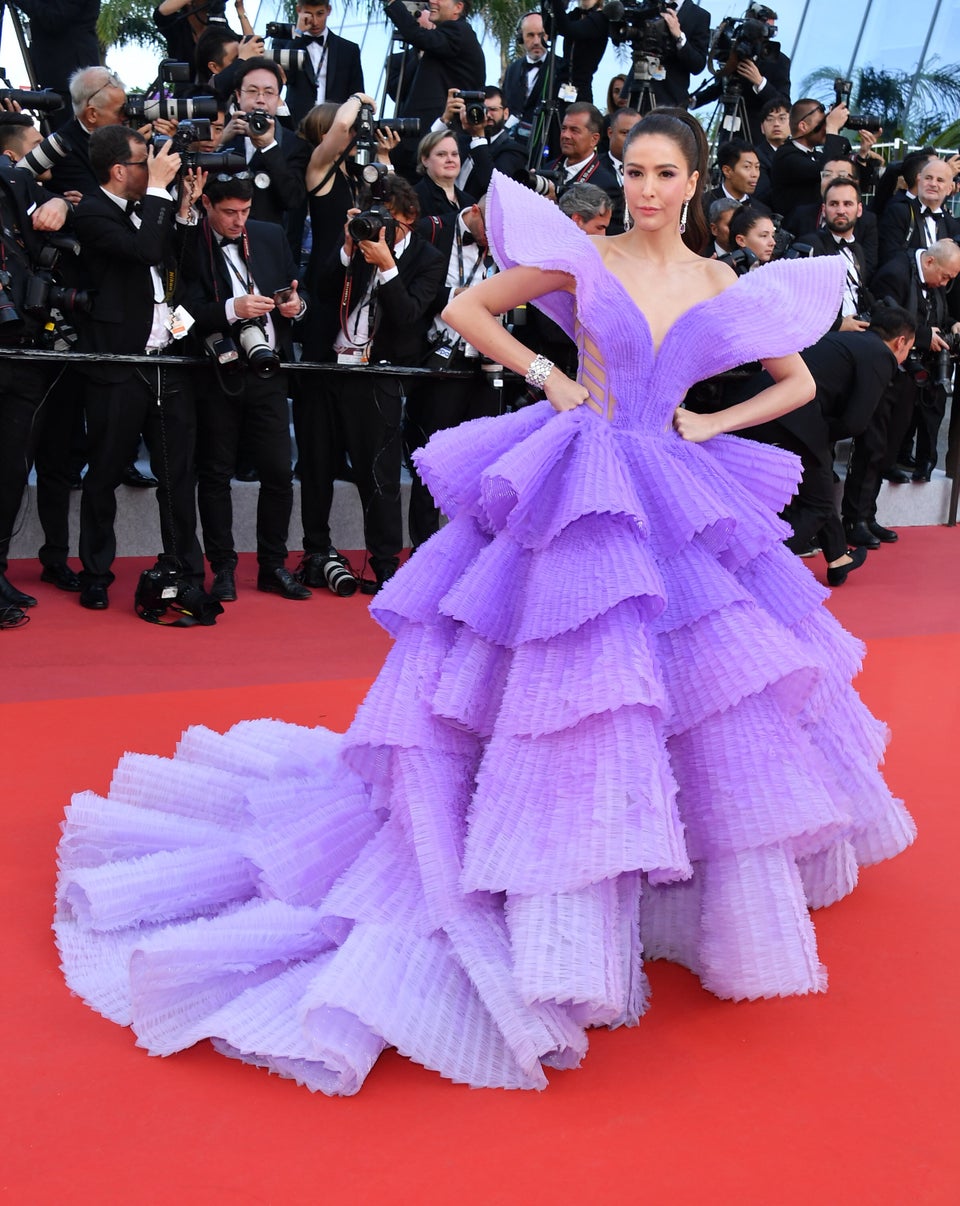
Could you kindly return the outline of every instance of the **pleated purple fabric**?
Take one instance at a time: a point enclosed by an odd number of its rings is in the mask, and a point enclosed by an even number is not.
[[[483,1087],[544,1088],[546,1068],[576,1067],[587,1049],[586,1028],[636,1023],[647,1003],[643,959],[668,958],[690,967],[712,993],[735,1000],[824,990],[809,909],[836,902],[854,888],[859,867],[898,854],[915,836],[912,820],[878,773],[887,735],[850,687],[863,651],[822,606],[826,593],[781,543],[787,531],[776,514],[794,490],[799,463],[785,452],[729,436],[687,445],[671,430],[671,414],[690,384],[724,368],[801,349],[825,331],[838,307],[844,273],[833,257],[766,267],[680,317],[656,353],[644,318],[586,237],[542,199],[499,177],[489,198],[488,225],[498,262],[560,269],[576,279],[576,295],[553,293],[537,302],[580,340],[597,402],[616,401],[612,423],[585,407],[558,416],[547,403],[438,434],[418,457],[418,467],[450,521],[377,596],[372,611],[396,642],[346,736],[263,720],[242,723],[223,735],[198,727],[184,734],[173,759],[126,754],[105,800],[83,792],[69,806],[59,853],[56,934],[69,987],[154,1054],[168,1054],[207,1038],[222,1052],[331,1094],[355,1093],[386,1045],[455,1081]]]

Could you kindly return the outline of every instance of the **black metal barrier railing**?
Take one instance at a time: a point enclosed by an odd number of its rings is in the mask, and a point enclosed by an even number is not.
[[[165,355],[161,356],[142,354],[109,355],[100,353],[80,353],[72,351],[58,351],[25,347],[0,346],[0,358],[37,361],[60,362],[70,365],[81,365],[85,363],[139,364],[156,368],[157,364],[214,368],[211,360],[204,357]],[[440,370],[379,364],[345,365],[307,361],[294,362],[281,362],[280,371],[321,373],[334,375],[359,373],[389,377],[404,377],[412,379],[469,379],[475,375],[473,370]],[[501,370],[505,378],[517,377],[508,370]]]
[[[72,364],[95,363],[121,363],[140,364],[156,367],[158,363],[213,368],[210,360],[204,357],[131,355],[110,355],[0,346],[0,358],[24,359]],[[300,373],[320,373],[332,375],[362,373],[366,375],[408,378],[412,380],[447,379],[468,379],[475,376],[475,370],[432,369],[381,364],[345,365],[307,361],[281,362],[281,371]],[[956,526],[960,507],[960,474],[955,466],[952,479],[947,521],[947,526]],[[505,380],[521,381],[520,377],[509,370],[500,368],[500,389]]]

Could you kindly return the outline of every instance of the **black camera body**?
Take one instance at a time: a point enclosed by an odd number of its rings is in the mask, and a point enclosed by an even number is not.
[[[275,120],[264,109],[255,109],[243,115],[251,132],[258,135],[264,135],[269,129],[271,123]]]
[[[200,152],[189,149],[197,142],[208,141],[212,138],[211,124],[209,119],[196,119],[180,122],[174,135],[170,137],[155,134],[152,139],[154,150],[158,153],[166,143],[170,143],[172,152],[181,155],[181,171],[200,169],[231,174],[239,172],[247,167],[244,156],[231,152]]]
[[[296,28],[292,23],[276,22],[267,22],[264,37],[272,39],[289,41],[294,38]]]
[[[347,225],[348,234],[356,242],[378,239],[381,230],[385,230],[385,239],[389,246],[394,244],[397,226],[396,220],[386,206],[388,170],[385,164],[368,163],[362,166],[356,165],[353,173],[359,176],[361,188],[361,212],[350,218]]]
[[[182,627],[197,625],[212,626],[224,609],[219,601],[183,577],[178,565],[158,565],[141,573],[135,594],[135,609],[139,617],[151,623]]]
[[[393,130],[402,136],[408,135],[415,136],[419,134],[420,128],[419,118],[376,118],[372,105],[362,104],[353,128],[355,147],[352,170],[362,169],[374,161],[377,149],[376,130],[381,129]]]
[[[78,254],[80,247],[76,240],[66,235],[55,235],[47,237],[36,258],[34,269],[27,281],[24,298],[24,309],[31,317],[45,319],[51,309],[56,308],[64,314],[89,313],[93,310],[93,296],[92,292],[62,286],[56,282],[55,273],[62,251]]]
[[[483,91],[458,91],[455,95],[464,101],[466,121],[470,125],[484,125],[486,116],[484,108],[485,95]]]
[[[13,88],[0,88],[0,101],[7,100],[15,101],[23,110],[45,113],[52,113],[64,108],[63,101],[58,93],[50,89],[32,91]]]
[[[753,251],[746,247],[738,247],[733,251],[719,258],[719,262],[726,264],[732,268],[738,276],[746,275],[757,261],[757,257]]]
[[[849,114],[844,128],[857,131],[864,130],[879,134],[882,124],[878,118],[868,115]],[[834,79],[835,101],[836,105],[844,104],[849,106],[852,92],[852,81],[838,77]]]

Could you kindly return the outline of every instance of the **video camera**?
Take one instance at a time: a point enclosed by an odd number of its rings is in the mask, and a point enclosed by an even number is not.
[[[171,143],[171,152],[181,155],[181,172],[196,169],[234,174],[243,170],[247,167],[244,156],[230,152],[203,152],[190,149],[196,142],[213,140],[210,119],[199,119],[191,121],[181,121],[173,137],[153,134],[152,143],[155,151],[159,152],[165,144]]]
[[[676,5],[664,0],[641,0],[639,4],[626,5],[620,0],[607,0],[603,7],[603,14],[607,17],[610,27],[610,39],[616,47],[628,41],[632,44],[635,52],[659,59],[670,49],[673,40],[662,14],[669,9],[675,9]]]
[[[859,115],[849,114],[844,128],[855,130],[865,130],[875,133],[879,133],[881,129],[880,119],[867,115]],[[851,80],[838,77],[834,79],[835,105],[845,104],[849,107],[853,85]]]
[[[751,4],[743,18],[725,17],[713,32],[708,53],[715,74],[734,75],[740,62],[749,61],[757,63],[777,52],[780,45],[772,41],[777,31],[775,23],[777,15],[773,10],[758,4]]]

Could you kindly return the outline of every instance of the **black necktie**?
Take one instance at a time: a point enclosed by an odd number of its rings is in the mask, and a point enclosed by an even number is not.
[[[127,200],[125,208],[125,212],[129,216],[134,214],[139,215],[141,211],[141,202],[138,200]]]

